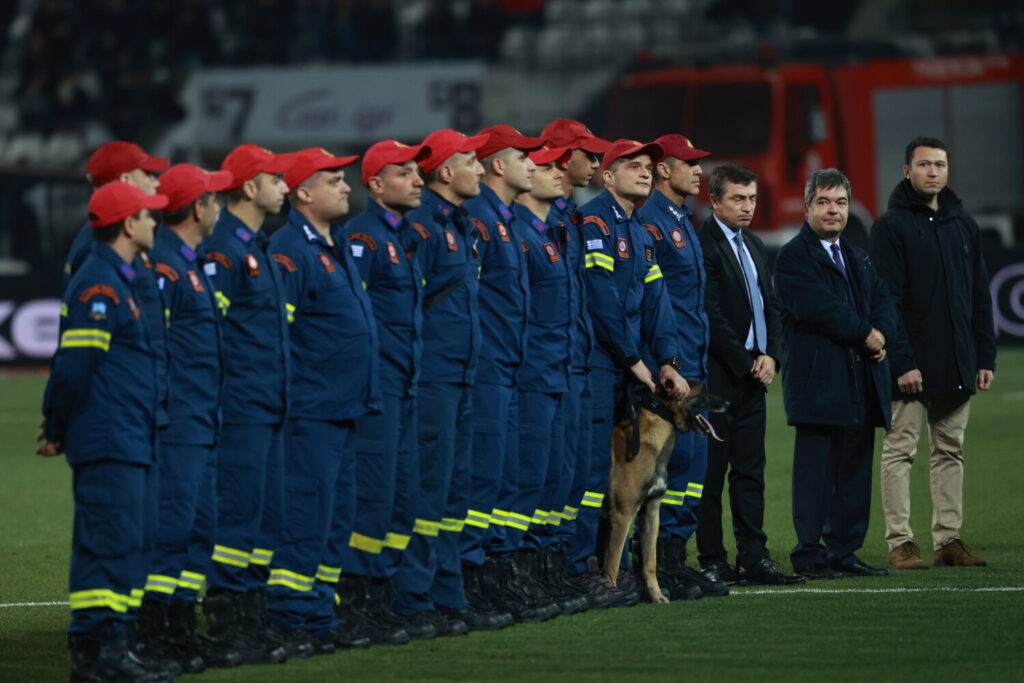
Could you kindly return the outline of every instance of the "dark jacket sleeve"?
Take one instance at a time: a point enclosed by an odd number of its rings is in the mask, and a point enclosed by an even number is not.
[[[972,225],[974,237],[974,254],[972,292],[972,326],[975,339],[978,369],[995,370],[996,358],[996,346],[992,304],[989,288],[989,279],[980,241],[980,231],[975,221],[968,217]]]
[[[832,291],[821,275],[818,267],[804,245],[794,245],[795,248],[781,250],[776,265],[774,276],[779,299],[795,320],[798,325],[813,326],[817,332],[831,338],[838,343],[853,347],[861,347],[871,331],[871,325],[859,315],[854,308]]]
[[[637,341],[630,338],[625,308],[620,298],[614,276],[614,251],[596,223],[584,220],[582,230],[586,251],[585,255],[586,297],[589,311],[593,320],[595,337],[623,367],[627,367],[639,360]],[[600,242],[601,248],[590,248]]]
[[[890,291],[886,282],[878,273],[871,260],[863,251],[857,255],[863,259],[865,277],[871,280],[870,323],[886,337],[886,355],[888,356],[888,349],[889,339],[898,336],[897,329],[899,319],[895,305],[895,298]]]
[[[919,367],[903,320],[902,311],[906,272],[903,244],[896,226],[883,214],[872,227],[870,248],[872,257],[879,275],[886,283],[893,302],[895,317],[892,336],[885,332],[887,341],[886,348],[893,376],[897,377]]]
[[[677,325],[670,298],[658,262],[654,261],[649,265],[645,275],[644,289],[641,304],[641,332],[643,341],[647,343],[660,367],[672,358],[681,355],[677,340]],[[652,243],[647,243],[645,247],[655,251]]]
[[[752,365],[750,354],[744,347],[744,340],[738,338],[722,306],[722,299],[725,283],[725,277],[729,277],[718,246],[709,238],[705,237],[702,241],[706,274],[705,311],[709,321],[710,333],[709,354],[715,357],[732,372],[735,377],[742,377],[748,375]],[[701,233],[713,229],[718,229],[716,225],[701,229]]]

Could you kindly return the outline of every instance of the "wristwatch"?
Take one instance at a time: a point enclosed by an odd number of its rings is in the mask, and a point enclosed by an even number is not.
[[[662,362],[661,365],[668,365],[677,371],[677,372],[681,370],[681,363],[678,357],[674,356]]]

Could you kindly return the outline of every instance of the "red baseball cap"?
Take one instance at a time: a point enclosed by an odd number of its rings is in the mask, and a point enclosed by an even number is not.
[[[489,156],[507,148],[512,148],[522,151],[533,151],[541,148],[544,144],[544,140],[539,137],[527,137],[511,126],[506,124],[498,124],[482,129],[477,135],[488,135],[487,142],[476,151],[480,159]]]
[[[430,148],[423,144],[410,146],[393,139],[376,142],[363,155],[361,178],[364,186],[368,186],[369,178],[378,174],[387,164],[403,164],[409,161],[420,162],[428,157],[431,152]]]
[[[191,164],[184,163],[173,166],[160,176],[160,193],[167,198],[166,211],[174,211],[180,209],[207,193],[223,191],[232,184],[233,177],[230,171],[209,172]]]
[[[554,162],[558,165],[566,163],[572,155],[572,149],[568,147],[551,147],[546,146],[534,151],[529,155],[531,160],[538,165],[543,165]]]
[[[660,145],[656,143],[643,143],[639,141],[626,139],[619,139],[612,143],[602,160],[602,171],[607,170],[617,159],[636,156],[642,154],[648,154],[651,158],[652,162],[657,162],[662,156],[663,151]]]
[[[340,168],[352,164],[360,157],[356,155],[339,157],[335,156],[323,148],[314,147],[302,150],[289,156],[293,157],[291,165],[285,173],[284,180],[289,190],[293,190],[318,171]]]
[[[587,126],[575,120],[567,119],[556,119],[547,125],[540,135],[549,145],[577,149],[596,154],[605,154],[611,145],[610,142],[594,135]]]
[[[225,157],[221,165],[221,170],[230,171],[233,177],[231,185],[224,189],[228,191],[236,189],[261,173],[278,174],[287,171],[293,160],[293,155],[287,154],[277,155],[264,148],[254,144],[244,144],[237,147]]]
[[[90,199],[88,210],[90,224],[94,227],[107,226],[139,213],[143,209],[163,209],[167,204],[168,198],[162,194],[148,195],[138,188],[128,182],[118,181],[109,183],[96,190]]]
[[[138,169],[154,173],[163,171],[169,167],[169,160],[151,156],[135,143],[119,141],[104,144],[97,149],[87,161],[86,174],[89,181],[94,187],[100,187],[116,180],[123,174]]]
[[[461,133],[451,129],[442,129],[429,134],[421,144],[429,148],[430,154],[419,162],[421,168],[424,173],[429,173],[457,153],[466,153],[476,151],[487,143],[488,135],[479,135],[468,137]]]
[[[661,158],[655,160],[656,162],[668,157],[674,157],[686,161],[695,160],[709,156],[712,153],[695,148],[691,141],[684,136],[677,134],[668,134],[657,138],[654,142],[662,148],[663,152]]]

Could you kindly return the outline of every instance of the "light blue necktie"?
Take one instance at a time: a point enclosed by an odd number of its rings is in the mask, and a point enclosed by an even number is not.
[[[736,244],[740,268],[745,280],[749,300],[753,314],[754,336],[754,342],[756,350],[763,354],[766,348],[766,324],[763,307],[757,284],[756,274],[747,266],[746,249],[742,234],[739,230],[733,238]]]

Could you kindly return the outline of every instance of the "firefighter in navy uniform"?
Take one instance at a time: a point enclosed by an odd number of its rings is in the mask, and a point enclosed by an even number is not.
[[[230,171],[234,179],[228,189],[228,206],[220,215],[212,236],[200,244],[200,256],[217,264],[213,282],[222,310],[224,386],[221,408],[223,422],[217,456],[217,527],[204,604],[211,639],[241,652],[245,663],[279,662],[287,658],[284,640],[265,621],[264,587],[283,512],[283,432],[288,396],[288,328],[285,293],[280,270],[271,257],[268,238],[260,229],[267,215],[280,211],[288,189],[281,177],[292,161],[288,155],[276,155],[255,145],[245,144],[232,151],[222,163],[221,170]],[[308,644],[292,644],[293,655],[308,656],[313,648]]]
[[[200,671],[206,666],[232,666],[241,663],[241,655],[198,636],[195,630],[195,608],[211,553],[216,522],[216,448],[220,424],[219,414],[223,379],[219,311],[209,273],[215,272],[216,263],[202,260],[195,250],[211,234],[220,212],[216,194],[232,183],[230,172],[209,173],[191,164],[178,164],[161,175],[161,193],[169,199],[151,253],[166,310],[169,392],[178,399],[168,405],[169,424],[158,444],[159,517],[139,623],[144,636],[170,645],[170,653],[189,674]]]
[[[537,587],[515,587],[503,581],[500,590],[495,590],[499,577],[511,576],[514,553],[532,518],[532,509],[528,514],[512,513],[511,504],[518,490],[521,464],[519,457],[519,411],[516,386],[519,369],[524,360],[530,299],[527,259],[514,235],[512,202],[518,194],[529,190],[534,166],[528,154],[543,145],[542,139],[525,137],[510,126],[501,124],[482,129],[479,134],[488,136],[488,142],[476,152],[485,172],[479,195],[463,204],[479,234],[478,249],[482,261],[478,300],[482,333],[480,359],[473,388],[473,453],[468,511],[459,541],[467,596],[475,610],[488,612],[497,609],[521,622],[542,621],[558,613],[553,601]]]
[[[663,275],[664,288],[671,302],[679,347],[680,374],[689,379],[707,385],[707,363],[710,327],[704,307],[706,283],[702,249],[691,221],[692,212],[685,205],[685,198],[699,194],[702,169],[698,162],[711,153],[696,148],[683,135],[667,134],[654,141],[663,148],[663,156],[655,162],[655,187],[646,203],[636,213],[651,237],[656,258]],[[697,529],[697,508],[700,502],[707,466],[707,439],[691,431],[677,437],[668,468],[668,488],[662,501],[658,546],[658,572],[665,581],[670,599],[691,599],[703,596],[726,596],[729,591],[724,581],[710,580],[686,565],[686,543]],[[649,352],[645,357],[652,362]]]
[[[140,251],[152,247],[155,221],[148,211],[166,206],[166,196],[151,196],[126,183],[116,181],[96,191],[89,203],[90,222],[94,227],[96,244],[68,283],[62,307],[63,327],[44,398],[39,454],[48,458],[65,451],[72,470],[75,511],[69,590],[71,621],[68,631],[72,681],[124,680],[135,681],[165,681],[180,672],[180,666],[169,670],[140,659],[131,649],[133,613],[129,608],[138,576],[144,565],[145,501],[148,472],[154,465],[157,393],[157,363],[137,299],[137,274],[131,263]]]
[[[273,257],[282,270],[288,305],[291,366],[289,410],[285,438],[285,523],[270,569],[267,593],[267,617],[281,628],[288,644],[309,643],[317,654],[332,654],[337,646],[358,645],[329,624],[323,626],[317,618],[319,595],[315,581],[330,567],[323,561],[332,526],[351,530],[355,498],[355,458],[352,441],[355,420],[379,409],[378,336],[370,302],[359,273],[348,254],[343,233],[335,221],[348,213],[349,188],[343,168],[358,160],[357,156],[336,157],[322,148],[309,148],[296,153],[283,181],[291,189],[288,222],[270,238]]]
[[[458,635],[468,632],[467,623],[456,617],[436,616],[431,611],[457,613],[468,607],[463,588],[458,540],[468,509],[469,467],[472,446],[471,391],[480,350],[480,327],[477,304],[479,261],[476,252],[477,233],[461,205],[467,199],[478,195],[482,169],[474,152],[486,142],[486,136],[467,137],[448,128],[428,135],[424,142],[431,154],[419,163],[426,180],[420,207],[406,214],[424,282],[423,360],[418,389],[418,437],[421,483],[420,501],[411,540],[393,582],[396,590],[391,608],[398,614],[431,623],[437,635]]]
[[[636,203],[650,194],[653,162],[663,152],[657,144],[618,139],[605,155],[601,167],[606,189],[581,208],[585,256],[587,303],[593,320],[596,342],[592,355],[593,407],[592,451],[589,478],[580,511],[571,554],[571,572],[580,586],[591,592],[612,593],[611,606],[633,605],[639,599],[636,591],[613,588],[600,574],[586,571],[589,557],[598,553],[598,518],[607,485],[610,465],[609,451],[616,404],[622,399],[627,373],[653,391],[655,386],[651,371],[640,356],[645,343],[652,349],[659,366],[658,380],[672,398],[683,398],[689,387],[674,367],[679,362],[675,323],[668,297],[663,295],[662,273],[654,257],[651,237],[635,215]]]
[[[564,418],[566,424],[565,455],[573,462],[574,474],[569,495],[562,511],[562,523],[556,530],[560,551],[551,556],[559,574],[565,574],[568,562],[566,554],[571,544],[590,469],[591,445],[591,392],[589,363],[594,340],[593,324],[586,303],[584,277],[585,273],[581,218],[574,197],[575,189],[587,187],[600,166],[598,155],[606,152],[611,143],[596,136],[580,122],[568,119],[557,119],[546,126],[541,135],[549,147],[565,147],[573,151],[570,157],[562,166],[562,196],[555,199],[548,215],[547,224],[567,230],[567,243],[563,255],[573,276],[571,296],[574,323],[570,389],[565,395]],[[589,593],[590,607],[607,606],[602,593]]]

